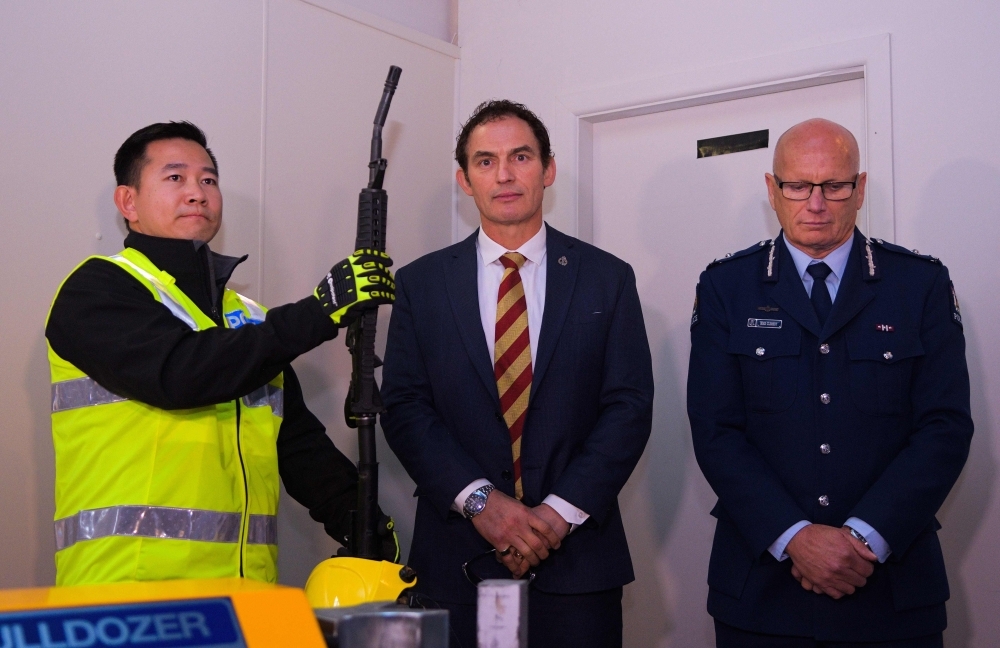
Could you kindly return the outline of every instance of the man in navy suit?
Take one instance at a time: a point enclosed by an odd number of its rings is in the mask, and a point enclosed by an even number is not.
[[[632,269],[625,262],[542,224],[543,191],[555,180],[556,168],[544,124],[523,105],[503,100],[482,103],[462,129],[456,151],[458,184],[474,199],[481,216],[481,228],[464,241],[424,257],[399,270],[384,365],[382,395],[387,411],[381,418],[387,441],[417,485],[418,506],[409,563],[418,571],[418,591],[450,610],[455,642],[460,648],[476,646],[475,582],[483,578],[532,577],[529,593],[529,642],[535,646],[621,646],[622,637],[621,589],[634,578],[617,498],[642,453],[651,428],[653,386],[650,354]]]
[[[700,278],[691,326],[692,342],[688,387],[688,408],[697,460],[719,499],[712,512],[718,522],[709,566],[708,612],[715,618],[717,646],[918,648],[941,647],[948,587],[935,515],[964,467],[973,430],[961,313],[947,269],[935,258],[864,236],[854,225],[867,187],[855,137],[840,125],[817,119],[798,124],[782,135],[775,148],[773,174],[765,174],[770,202],[783,229],[779,236],[710,264]]]

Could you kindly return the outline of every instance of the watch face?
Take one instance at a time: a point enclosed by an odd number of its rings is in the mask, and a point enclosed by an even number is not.
[[[471,518],[482,512],[486,505],[489,494],[494,490],[493,485],[487,485],[471,493],[468,497],[463,508],[466,517]]]
[[[474,491],[468,498],[464,507],[465,512],[467,517],[474,517],[480,513],[485,508],[487,497],[486,495],[479,491]]]

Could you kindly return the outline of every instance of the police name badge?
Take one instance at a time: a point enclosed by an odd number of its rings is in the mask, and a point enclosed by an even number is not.
[[[769,319],[749,318],[747,324],[748,327],[753,328],[781,329],[783,321],[779,319]]]

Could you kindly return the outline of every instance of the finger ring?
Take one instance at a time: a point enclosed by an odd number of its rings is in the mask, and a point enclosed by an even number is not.
[[[501,551],[497,551],[497,555],[502,557],[507,555],[511,553],[512,547],[513,546],[508,546],[507,548]],[[516,555],[516,550],[515,553]]]
[[[523,559],[523,556],[518,550],[514,549],[513,552],[514,556],[519,560]]]

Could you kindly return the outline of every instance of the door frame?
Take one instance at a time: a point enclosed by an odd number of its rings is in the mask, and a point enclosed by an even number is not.
[[[890,34],[886,33],[858,39],[704,68],[685,70],[652,78],[562,94],[557,97],[553,140],[570,145],[568,164],[560,162],[560,184],[569,184],[568,201],[557,200],[548,219],[584,241],[593,242],[593,127],[596,123],[857,79],[864,79],[866,132],[857,135],[864,138],[866,154],[861,168],[868,171],[867,218],[859,224],[867,235],[895,241],[893,173]]]

